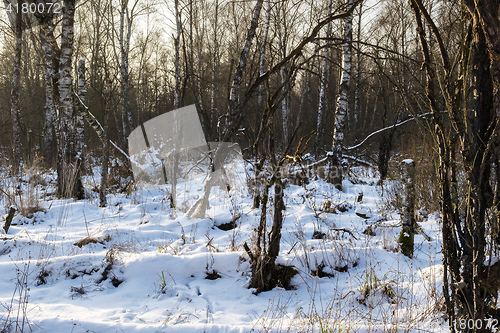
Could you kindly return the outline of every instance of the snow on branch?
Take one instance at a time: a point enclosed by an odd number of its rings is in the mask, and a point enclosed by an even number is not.
[[[431,112],[420,115],[415,116],[411,116],[413,117],[408,119],[387,127],[378,130],[374,132],[373,132],[367,136],[361,142],[356,145],[350,147],[346,147],[343,149],[348,150],[353,150],[358,148],[365,143],[368,139],[377,134],[390,129],[400,126],[416,119],[417,118],[424,118],[430,115],[432,115],[432,112]]]

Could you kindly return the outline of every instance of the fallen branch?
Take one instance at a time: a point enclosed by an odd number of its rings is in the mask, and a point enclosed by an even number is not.
[[[104,137],[104,128],[97,119],[90,111],[89,109],[81,99],[76,92],[74,93],[78,100],[85,110],[84,115],[85,119],[88,123],[95,131],[101,141],[105,143],[106,139]],[[138,165],[129,155],[115,144],[112,140],[108,140],[111,145],[113,146],[122,154],[133,164]]]
[[[416,223],[415,230],[424,237],[427,241],[431,241],[433,239],[425,233],[422,228],[418,223]],[[382,224],[375,225],[376,228],[381,228],[379,227],[386,228],[399,228],[401,227],[401,223],[394,225],[388,225],[390,224],[384,225],[380,225]]]
[[[431,237],[426,234],[423,230],[421,226],[417,223],[416,224],[416,231],[422,235],[427,241],[431,241]]]
[[[374,168],[374,166],[370,163],[366,161],[362,160],[359,159],[353,156],[345,155],[344,155],[341,157],[349,159],[355,162],[365,166]]]
[[[330,230],[340,232],[342,232],[350,234],[355,240],[358,240],[350,230],[343,228],[334,228]]]

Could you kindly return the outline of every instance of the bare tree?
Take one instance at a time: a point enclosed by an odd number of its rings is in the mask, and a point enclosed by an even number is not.
[[[361,77],[361,71],[362,57],[361,46],[360,42],[361,38],[362,16],[363,12],[363,3],[360,3],[358,11],[357,33],[356,54],[356,61],[357,63],[356,68],[355,87],[354,110],[354,126],[357,127],[359,119],[360,107],[360,99]]]
[[[118,45],[119,53],[115,55],[119,64],[121,89],[121,111],[123,143],[126,140],[134,123],[133,122],[131,107],[130,92],[130,74],[129,57],[131,45],[132,30],[132,26],[137,13],[139,2],[138,0],[131,1],[131,5],[129,0],[120,0],[119,7],[120,21],[118,35]]]
[[[323,139],[323,114],[326,108],[326,95],[328,75],[328,61],[329,47],[325,46],[323,53],[323,59],[321,67],[320,87],[319,100],[317,120],[316,129],[316,142],[317,148],[316,154],[318,157],[318,150],[322,147]],[[327,26],[326,38],[329,39],[331,34],[331,21]],[[332,0],[328,0],[328,15],[331,15],[332,5]]]
[[[350,106],[349,103],[349,92],[351,76],[351,69],[352,65],[351,61],[352,35],[352,20],[353,16],[352,14],[344,18],[343,23],[343,47],[342,72],[338,98],[337,99],[335,114],[335,125],[333,137],[333,146],[329,161],[329,181],[334,184],[337,189],[341,190],[343,189],[342,182],[343,178],[342,165],[342,151],[344,143],[344,134],[346,118]],[[345,4],[347,12],[353,8],[354,0],[346,0]]]
[[[21,88],[20,73],[22,50],[22,40],[23,32],[22,28],[23,24],[23,16],[21,10],[17,10],[15,16],[15,25],[14,29],[15,35],[15,48],[11,95],[11,114],[13,130],[13,157],[12,170],[14,174],[18,174],[20,170],[21,156],[21,139],[20,116],[20,112],[19,93]]]
[[[175,17],[176,29],[174,41],[175,54],[174,67],[175,74],[174,75],[175,84],[174,95],[174,109],[180,108],[180,79],[181,81],[180,74],[180,37],[182,32],[181,19],[181,14],[179,4],[179,0],[175,0],[174,5],[174,13]]]
[[[286,54],[287,52],[286,43],[286,37],[287,33],[286,28],[286,15],[283,4],[283,1],[280,1],[277,10],[278,39],[278,44],[279,56],[280,62]],[[288,122],[289,106],[287,102],[288,94],[282,99],[281,105],[283,140],[284,142],[288,142],[288,136],[289,138],[288,129]],[[283,92],[287,91],[289,87],[286,87],[287,79],[287,75],[288,75],[286,66],[282,66],[280,69],[280,75],[282,88]]]
[[[460,23],[466,32],[459,41],[457,53],[457,67],[450,60],[450,55],[443,38],[442,32],[421,0],[412,0],[410,4],[414,14],[426,78],[426,97],[428,105],[433,114],[434,134],[439,154],[439,172],[443,242],[443,289],[450,327],[455,331],[454,320],[474,321],[498,315],[494,304],[498,294],[498,285],[495,272],[496,266],[485,263],[487,214],[493,203],[491,186],[492,154],[496,136],[499,131],[497,110],[499,105],[494,102],[495,83],[500,82],[497,62],[493,60],[498,54],[498,20],[499,1],[464,1],[465,7],[457,5],[462,19]],[[431,55],[431,45],[424,29],[424,19],[428,26],[438,55],[436,61]],[[439,108],[441,97],[444,101],[448,118],[452,125],[450,131],[445,124]],[[459,170],[465,174],[463,196],[457,191]],[[460,165],[455,157],[457,148],[463,157]],[[435,83],[439,79],[442,95],[438,95]],[[481,331],[475,325],[469,331]],[[470,75],[471,80],[462,79]]]
[[[247,58],[255,35],[262,6],[264,0],[258,0],[253,11],[253,15],[244,45],[240,55],[240,59],[233,78],[229,100],[229,107],[227,113],[227,126],[222,138],[222,142],[226,141],[236,126],[241,117],[239,109],[238,96],[242,81],[243,71],[247,64]],[[211,189],[214,183],[214,180],[210,178],[206,183],[204,192],[200,198],[190,210],[188,214],[192,217],[204,217],[208,204],[208,200]],[[213,165],[221,165],[220,161],[224,161],[224,156],[219,154],[220,150],[215,153]]]
[[[40,37],[44,58],[46,72],[46,85],[50,88],[51,100],[47,99],[47,102],[53,102],[57,117],[56,133],[57,143],[57,156],[58,194],[65,197],[83,198],[84,193],[80,175],[81,162],[76,153],[75,135],[77,126],[82,124],[75,122],[75,113],[73,99],[73,74],[72,62],[74,43],[74,30],[75,0],[64,1],[62,11],[63,15],[61,28],[60,47],[58,45],[54,33],[53,13],[38,15],[36,18],[40,27]]]

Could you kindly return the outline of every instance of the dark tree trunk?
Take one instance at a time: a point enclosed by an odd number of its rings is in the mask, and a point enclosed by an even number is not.
[[[270,290],[278,286],[287,287],[287,283],[283,277],[281,272],[276,264],[276,259],[279,254],[281,238],[281,232],[283,221],[283,211],[285,207],[283,199],[283,193],[284,189],[283,184],[280,178],[274,179],[274,191],[275,189],[274,206],[273,223],[269,239],[269,245],[266,250],[266,229],[267,217],[266,219],[269,190],[272,185],[268,183],[265,188],[262,198],[262,208],[260,221],[257,238],[256,251],[252,265],[252,278],[250,284],[250,288],[255,288],[257,293]]]
[[[491,292],[488,287],[490,283],[485,274],[484,264],[486,243],[486,213],[491,207],[493,200],[492,190],[490,186],[491,156],[495,140],[494,135],[498,130],[494,100],[496,79],[495,68],[499,62],[493,57],[496,53],[493,43],[487,43],[486,33],[498,27],[498,1],[477,1],[467,0],[463,2],[470,11],[470,27],[466,36],[463,40],[460,61],[461,75],[459,79],[454,81],[448,54],[438,29],[421,0],[411,0],[411,4],[414,14],[424,59],[423,67],[426,74],[426,96],[434,116],[435,134],[438,144],[440,159],[439,171],[441,187],[441,210],[443,222],[443,252],[444,280],[443,288],[450,327],[455,330],[454,321],[460,320],[468,322],[483,320],[492,309],[488,300],[496,299],[497,291]],[[438,72],[432,60],[423,27],[421,16],[425,18],[438,44],[444,76],[443,94],[452,127],[450,135],[443,125],[435,93],[434,82]],[[457,139],[460,144],[465,178],[465,190],[463,202],[459,204],[455,151]],[[487,18],[491,16],[491,12],[481,14],[481,8],[494,4],[496,20],[488,26]],[[462,81],[462,77],[471,76],[471,81]],[[481,331],[476,326],[467,331]],[[470,88],[472,96],[466,95]]]

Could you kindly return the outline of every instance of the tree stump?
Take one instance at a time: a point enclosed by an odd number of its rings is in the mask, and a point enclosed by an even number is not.
[[[415,198],[415,187],[414,183],[415,167],[414,161],[410,159],[406,159],[402,161],[401,168],[402,172],[403,192],[402,222],[402,229],[398,241],[400,244],[401,252],[410,258],[413,257],[414,246],[415,218],[414,212]]]
[[[17,209],[15,206],[11,206],[7,215],[5,218],[5,222],[3,228],[6,234],[7,234],[14,216]]]

